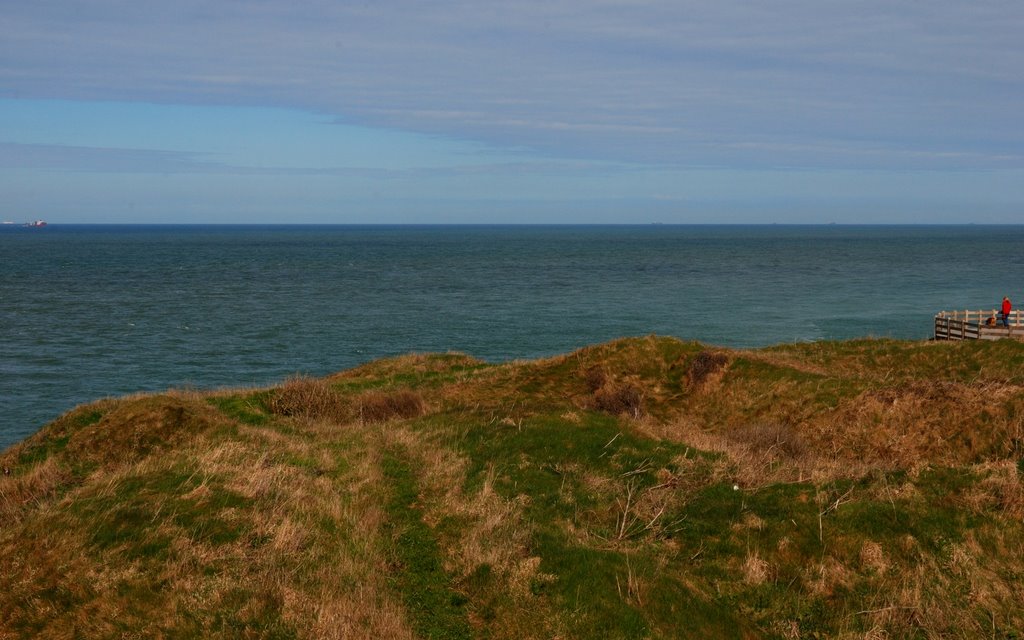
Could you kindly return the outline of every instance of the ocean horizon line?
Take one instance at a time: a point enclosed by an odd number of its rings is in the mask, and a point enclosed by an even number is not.
[[[956,228],[965,227],[1010,228],[1024,227],[1024,223],[986,223],[972,222],[950,223],[853,223],[839,222],[817,223],[738,223],[726,222],[704,223],[637,222],[615,223],[477,222],[385,222],[381,223],[363,222],[47,222],[47,227],[244,227],[292,228],[305,227],[413,228],[447,227],[452,228],[637,228],[659,227],[682,228],[767,228],[775,227],[794,228],[825,228],[832,227],[855,228]],[[11,228],[23,228],[21,224],[12,224]]]

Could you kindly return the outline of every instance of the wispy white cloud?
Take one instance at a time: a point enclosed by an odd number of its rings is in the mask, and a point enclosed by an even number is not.
[[[254,176],[317,176],[363,178],[382,180],[408,178],[476,176],[489,175],[514,176],[569,176],[592,175],[610,171],[621,172],[623,168],[595,162],[564,160],[509,162],[479,162],[433,166],[416,166],[400,168],[387,168],[367,166],[286,166],[246,165],[216,160],[208,153],[144,149],[134,149],[65,145],[10,143],[0,142],[0,170],[46,170],[68,172],[115,174],[193,174]]]
[[[20,98],[116,99],[174,103],[285,106],[332,114],[349,122],[470,139],[505,148],[529,148],[551,156],[683,165],[846,167],[893,166],[963,168],[1020,167],[1024,149],[1020,115],[1024,110],[1024,3],[1002,0],[982,3],[788,0],[771,2],[639,1],[580,0],[483,3],[459,0],[352,3],[325,0],[144,3],[117,0],[10,2],[0,17],[0,96]]]
[[[45,144],[32,144],[0,142],[0,169],[76,171],[86,171],[110,173],[180,173],[204,171],[218,166],[214,163],[204,162],[194,154],[161,150],[126,149]]]

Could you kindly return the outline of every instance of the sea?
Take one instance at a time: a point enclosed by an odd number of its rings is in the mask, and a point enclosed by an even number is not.
[[[79,403],[138,392],[270,385],[297,374],[320,376],[383,357],[414,352],[463,352],[493,363],[549,356],[625,336],[656,334],[725,347],[750,348],[784,343],[876,337],[921,340],[931,337],[933,315],[940,310],[995,308],[1005,294],[1024,304],[1024,226],[724,226],[641,225],[637,226],[129,226],[52,224],[39,229],[5,225],[0,232],[0,447],[9,447]]]

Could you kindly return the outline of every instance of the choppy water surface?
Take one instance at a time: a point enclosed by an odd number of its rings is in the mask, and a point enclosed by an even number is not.
[[[1024,227],[675,226],[509,227],[51,226],[44,229],[0,229],[0,447],[9,446],[76,404],[105,396],[186,386],[207,387],[269,384],[299,372],[321,375],[380,357],[414,351],[462,351],[492,361],[548,355],[621,336],[656,333],[728,346],[757,346],[783,342],[875,336],[927,338],[938,309],[994,307],[1004,294],[1024,302]]]

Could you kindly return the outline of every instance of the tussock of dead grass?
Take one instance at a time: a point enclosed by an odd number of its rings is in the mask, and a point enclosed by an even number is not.
[[[978,513],[982,513],[994,511],[1002,513],[1007,517],[1019,519],[1024,518],[1024,486],[1017,462],[1010,460],[1001,461],[977,465],[973,468],[976,473],[982,476],[982,480],[973,486],[964,498],[965,504]]]
[[[619,484],[619,494],[614,501],[615,509],[615,528],[613,532],[615,541],[625,541],[643,536],[645,537],[658,538],[667,533],[671,533],[673,528],[677,523],[669,522],[670,516],[683,501],[684,495],[675,489],[675,476],[668,478],[664,483],[642,488],[627,480]]]
[[[773,622],[770,628],[776,634],[786,640],[798,640],[801,638],[800,625],[798,621],[789,619],[785,620],[777,620]]]
[[[818,563],[808,569],[809,577],[808,586],[810,592],[830,598],[838,589],[847,589],[851,586],[853,579],[852,573],[844,564],[834,557],[828,555]]]
[[[884,574],[889,567],[889,563],[885,554],[880,544],[871,540],[866,540],[862,545],[859,553],[859,557],[862,567],[879,575]]]
[[[274,415],[323,419],[341,423],[348,419],[349,413],[347,404],[341,396],[334,391],[325,380],[302,376],[291,378],[273,392],[268,402],[268,408]]]
[[[284,518],[274,523],[272,530],[272,545],[276,552],[286,555],[300,552],[308,545],[308,538],[306,526],[285,515]]]
[[[361,394],[358,399],[358,410],[361,421],[368,423],[376,423],[385,422],[392,419],[406,419],[418,417],[426,413],[426,403],[420,393],[407,389],[401,389],[390,391],[371,391]]]
[[[772,568],[770,564],[756,553],[749,553],[743,565],[743,574],[745,583],[754,586],[762,584],[772,578]]]
[[[654,473],[658,483],[651,485],[642,485],[632,476],[614,476],[578,469],[564,468],[557,469],[560,474],[577,476],[583,493],[598,505],[577,512],[573,522],[566,521],[561,524],[569,536],[583,545],[623,551],[647,544],[652,540],[663,540],[675,532],[680,523],[672,519],[688,496],[681,478],[667,469],[660,469]],[[563,500],[574,502],[577,498],[573,493],[564,492]]]

